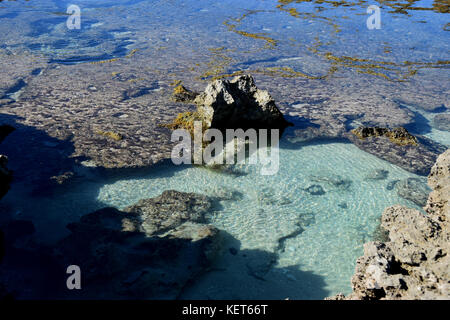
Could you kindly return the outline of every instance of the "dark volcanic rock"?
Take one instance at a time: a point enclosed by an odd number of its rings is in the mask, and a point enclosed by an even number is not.
[[[173,299],[177,297],[188,282],[206,270],[219,247],[219,232],[214,226],[198,223],[210,205],[207,198],[199,195],[166,190],[161,196],[151,199],[143,200],[123,211],[112,208],[105,208],[82,217],[78,223],[69,224],[68,228],[73,233],[61,241],[57,248],[61,260],[68,265],[74,264],[80,266],[85,284],[81,293],[83,298],[123,298],[146,299]]]
[[[433,126],[438,129],[444,131],[450,131],[450,114],[440,114],[433,117]]]

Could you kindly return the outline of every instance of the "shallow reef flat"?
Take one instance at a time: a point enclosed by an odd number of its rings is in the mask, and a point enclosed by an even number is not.
[[[321,15],[305,4],[298,8],[292,2],[270,8],[259,8],[260,4],[250,3],[247,10],[237,10],[223,4],[176,5],[162,1],[151,4],[139,2],[89,7],[85,10],[82,31],[65,31],[65,16],[53,14],[62,11],[63,6],[50,2],[41,8],[42,15],[34,15],[23,9],[16,17],[8,16],[1,28],[14,30],[2,35],[5,44],[0,49],[2,64],[0,95],[1,114],[20,118],[19,123],[42,130],[54,138],[73,141],[73,157],[86,157],[87,164],[111,168],[148,166],[169,156],[169,131],[161,127],[178,113],[190,110],[191,106],[171,102],[170,95],[174,85],[181,83],[193,90],[202,91],[210,79],[245,73],[253,74],[259,86],[272,94],[282,112],[296,122],[320,127],[317,137],[343,138],[354,126],[416,127],[415,135],[427,133],[417,126],[417,115],[405,106],[414,106],[426,112],[446,110],[449,106],[448,72],[445,68],[445,57],[437,57],[444,63],[417,63],[425,54],[420,47],[413,51],[403,50],[411,41],[405,38],[381,48],[374,43],[354,40],[350,31],[355,25],[345,19],[330,18],[327,10]],[[379,70],[388,74],[397,72],[401,75],[411,69],[415,70],[412,76],[398,82],[368,71]],[[30,22],[21,31],[11,26],[18,18],[29,18]],[[123,138],[115,139],[97,132],[110,132]],[[398,50],[403,61],[388,53]],[[439,47],[440,34],[430,45]],[[321,27],[325,33],[320,37],[314,36]],[[383,30],[376,38],[387,37]],[[360,35],[368,32],[357,28]],[[338,24],[342,32],[335,33]]]
[[[82,16],[81,29],[69,30],[66,25],[68,0],[0,1],[0,128],[8,129],[0,148],[0,165],[3,177],[0,223],[8,245],[18,256],[5,256],[6,273],[0,273],[0,293],[22,287],[30,279],[34,290],[18,293],[19,298],[65,297],[66,289],[43,286],[40,281],[55,282],[54,274],[73,259],[85,263],[92,286],[85,298],[102,298],[283,299],[320,299],[339,293],[352,294],[350,279],[366,242],[383,237],[380,225],[386,226],[386,214],[380,217],[385,207],[399,204],[413,209],[419,218],[429,192],[425,179],[440,153],[450,146],[448,123],[450,106],[448,21],[448,3],[425,0],[421,9],[414,1],[381,2],[382,29],[370,30],[366,28],[367,2],[249,0],[211,1],[79,0]],[[280,142],[280,166],[277,176],[261,176],[259,166],[239,165],[211,169],[200,166],[174,166],[170,159],[172,149],[170,125],[178,115],[196,110],[193,97],[185,92],[202,93],[209,84],[250,75],[258,89],[267,91],[265,105],[276,106],[290,124]],[[364,260],[360,260],[358,277],[370,278]],[[49,247],[63,255],[55,265]],[[104,274],[102,268],[109,259],[115,260]],[[377,249],[365,257],[384,255]],[[33,268],[16,270],[19,263]],[[200,103],[207,111],[211,104]],[[25,277],[15,277],[22,270]],[[43,270],[42,277],[33,276]]]

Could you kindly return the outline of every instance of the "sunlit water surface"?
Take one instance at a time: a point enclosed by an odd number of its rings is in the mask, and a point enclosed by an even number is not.
[[[13,190],[5,199],[5,204],[13,207],[17,216],[32,219],[44,241],[57,237],[58,232],[47,233],[43,230],[77,220],[81,214],[106,206],[122,208],[143,199],[156,196],[169,189],[199,193],[217,197],[230,196],[208,215],[208,221],[230,235],[225,242],[225,249],[215,271],[201,279],[185,294],[188,298],[322,298],[340,292],[348,293],[356,259],[362,254],[363,243],[372,240],[382,212],[388,205],[399,204],[417,208],[415,204],[399,197],[394,189],[387,187],[390,182],[416,176],[362,151],[350,144],[339,143],[309,144],[294,146],[283,142],[280,157],[280,171],[274,176],[261,176],[258,166],[236,166],[232,175],[194,167],[156,166],[152,172],[136,177],[110,181],[88,179],[53,198],[34,198],[32,204],[20,199],[21,193]],[[327,1],[230,1],[213,3],[208,1],[91,1],[75,1],[82,9],[82,32],[65,28],[67,5],[74,1],[5,1],[0,4],[0,48],[3,54],[13,55],[27,52],[50,64],[77,64],[126,57],[133,50],[161,50],[161,58],[152,62],[163,72],[166,64],[171,67],[179,59],[190,60],[189,67],[204,78],[240,71],[283,70],[296,76],[313,78],[353,69],[355,77],[369,75],[394,80],[409,79],[418,71],[445,68],[449,55],[448,22],[444,16],[445,4],[437,1],[418,1],[412,6],[436,9],[404,11],[388,4],[382,7],[382,29],[375,32],[366,29],[366,2],[350,3],[341,6]],[[241,257],[228,254],[228,247],[239,247],[240,252],[255,250],[271,253],[276,257],[269,270],[255,277],[250,260],[241,268]],[[430,127],[424,134],[449,146],[450,134]],[[385,179],[375,180],[367,178],[376,170],[385,170],[389,173]],[[323,193],[312,195],[307,189],[313,185],[322,187]],[[429,127],[434,114],[420,111]],[[247,259],[260,259],[247,255]]]

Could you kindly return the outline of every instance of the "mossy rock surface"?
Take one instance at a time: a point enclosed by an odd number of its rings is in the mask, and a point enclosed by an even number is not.
[[[359,138],[363,140],[369,137],[381,137],[383,136],[389,138],[390,141],[398,145],[417,145],[418,141],[416,137],[408,132],[406,129],[401,127],[392,129],[387,128],[373,127],[360,127],[351,131],[351,132]]]

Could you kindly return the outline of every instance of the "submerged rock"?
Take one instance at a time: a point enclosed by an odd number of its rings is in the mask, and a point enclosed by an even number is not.
[[[405,199],[409,200],[422,207],[425,207],[428,197],[428,195],[431,190],[427,187],[426,182],[421,179],[417,178],[408,178],[398,182],[396,185],[397,194],[401,197]]]
[[[362,131],[362,137],[368,136],[365,138],[360,138],[353,133],[347,134],[347,138],[359,148],[382,159],[397,165],[410,172],[421,175],[428,175],[439,154],[445,152],[446,147],[430,139],[423,136],[416,136],[417,143],[413,143],[413,139],[406,139],[404,144],[399,144],[391,142],[391,138],[383,135],[379,136],[371,136],[370,134],[366,134]],[[410,141],[410,143],[405,142]]]
[[[393,181],[389,181],[386,187],[386,189],[390,191],[394,189],[396,185],[400,180],[391,180]]]
[[[384,180],[388,178],[389,172],[388,170],[381,169],[378,169],[374,170],[366,175],[365,179],[368,180]]]
[[[450,114],[440,114],[433,117],[433,126],[439,130],[445,131],[449,131],[450,133]]]
[[[348,204],[345,202],[341,202],[343,203],[339,203],[338,206],[339,207],[342,209],[347,209],[348,208]]]
[[[357,264],[352,281],[353,292],[346,299],[376,300],[381,299],[450,299],[450,293],[450,150],[440,156],[432,169],[428,179],[428,184],[433,190],[429,196],[426,208],[427,215],[415,210],[399,206],[395,206],[385,209],[381,219],[381,226],[388,234],[388,239],[384,242],[377,241],[364,244],[364,256],[357,260]],[[344,297],[340,294],[333,299],[340,299]]]
[[[211,208],[211,201],[205,196],[192,193],[185,193],[172,190],[168,190],[163,192],[160,196],[154,198],[141,200],[136,204],[125,208],[123,211],[139,217],[139,222],[144,232],[149,235],[159,234],[168,230],[176,228],[186,221],[197,222],[201,223],[204,222],[204,214]]]
[[[80,266],[85,284],[81,293],[83,298],[124,298],[147,299],[173,299],[177,297],[188,282],[206,270],[219,248],[219,231],[214,226],[199,223],[210,204],[207,198],[196,194],[173,191],[165,191],[161,196],[141,201],[123,211],[112,208],[102,209],[82,217],[79,222],[67,225],[72,234],[61,241],[56,249],[62,262]]]
[[[66,172],[65,172],[60,175],[56,176],[53,176],[49,179],[54,181],[58,184],[61,185],[65,183],[74,177],[75,173],[70,171]]]
[[[416,137],[410,134],[406,129],[402,127],[391,129],[387,128],[373,127],[360,127],[351,131],[351,132],[361,139],[365,139],[369,137],[377,137],[384,136],[388,138],[392,142],[398,145],[417,145],[418,141]]]
[[[335,174],[329,173],[329,174],[322,176],[316,176],[314,175],[310,176],[310,180],[314,182],[325,183],[331,187],[337,188],[343,190],[348,190],[351,186],[353,182],[351,180],[343,178],[340,176]]]
[[[326,193],[322,187],[323,186],[318,185],[314,184],[316,185],[312,185],[305,189],[303,189],[312,195],[322,195]]]

